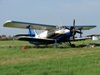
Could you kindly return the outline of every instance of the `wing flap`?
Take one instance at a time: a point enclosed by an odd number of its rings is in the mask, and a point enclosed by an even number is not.
[[[14,21],[6,21],[6,23],[2,26],[6,27],[19,28],[27,29],[30,25],[31,29],[44,30],[50,30],[56,28],[56,26],[52,25],[41,24],[33,23],[24,22]]]

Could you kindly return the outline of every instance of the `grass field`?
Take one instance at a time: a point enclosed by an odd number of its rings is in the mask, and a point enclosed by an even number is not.
[[[66,47],[66,45],[65,44],[61,45],[65,47],[62,48],[29,48],[25,50],[22,50],[21,47],[22,46],[24,45],[33,46],[27,42],[17,41],[0,41],[0,75],[100,75],[100,47],[92,47],[78,48],[74,48]],[[76,45],[82,44],[95,43],[99,43],[100,45],[100,41],[94,41],[86,40],[88,41],[75,42]]]

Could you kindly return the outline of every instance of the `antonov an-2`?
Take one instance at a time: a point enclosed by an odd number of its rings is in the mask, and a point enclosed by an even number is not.
[[[27,29],[29,30],[29,34],[19,34],[15,36],[22,36],[17,39],[19,40],[26,41],[30,41],[28,42],[35,45],[39,45],[44,44],[44,45],[53,44],[57,45],[58,43],[69,42],[70,46],[73,47],[73,46],[70,42],[70,40],[71,42],[70,37],[73,37],[73,41],[74,40],[76,39],[74,37],[77,32],[78,33],[80,34],[80,38],[82,33],[81,30],[88,30],[92,28],[96,27],[96,25],[91,25],[79,26],[75,26],[75,18],[73,21],[73,25],[71,26],[65,26],[51,25],[42,24],[32,23],[25,22],[13,21],[9,21],[11,20],[4,22],[6,23],[2,26],[7,27],[18,28]],[[43,33],[37,34],[35,30],[46,30],[42,32]],[[25,37],[22,37],[23,36]]]

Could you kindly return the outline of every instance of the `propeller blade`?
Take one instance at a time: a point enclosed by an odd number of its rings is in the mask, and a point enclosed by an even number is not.
[[[73,27],[75,27],[75,18],[73,21]]]
[[[76,31],[76,33],[83,34],[81,31]]]
[[[75,18],[73,21],[73,28],[74,26],[73,31],[73,35],[72,33],[73,37],[73,41],[75,41],[75,32],[76,34],[75,25]]]
[[[82,38],[82,34],[81,35],[80,33],[80,38]],[[81,34],[82,32],[80,28],[80,30]]]

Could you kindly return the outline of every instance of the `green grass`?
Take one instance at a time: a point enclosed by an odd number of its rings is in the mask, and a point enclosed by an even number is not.
[[[0,75],[100,75],[100,47],[96,47],[92,48],[91,47],[81,48],[72,48],[68,47],[68,49],[65,44],[63,44],[64,48],[29,48],[25,50],[22,50],[21,47],[22,46],[24,45],[33,46],[29,44],[30,43],[19,41],[0,41]],[[88,40],[86,41],[76,42],[72,42],[75,43],[77,45],[81,44],[96,43],[100,43],[100,41],[92,41]]]

